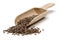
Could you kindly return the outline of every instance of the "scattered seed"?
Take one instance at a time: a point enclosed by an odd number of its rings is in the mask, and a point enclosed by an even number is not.
[[[31,27],[27,28],[27,24],[29,24],[29,23],[33,18],[37,16],[38,15],[32,15],[34,16],[27,17],[23,19],[20,20],[17,25],[13,26],[8,29],[3,31],[3,32],[12,33],[12,35],[17,35],[22,34],[22,36],[35,33],[39,33],[42,31],[38,29],[40,28],[35,28],[35,26],[34,26],[30,28]],[[36,35],[37,34],[35,34],[35,35]]]

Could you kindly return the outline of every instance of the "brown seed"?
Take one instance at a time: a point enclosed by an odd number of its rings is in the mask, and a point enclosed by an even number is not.
[[[34,28],[35,26],[30,28],[29,26],[27,29],[27,23],[28,25],[30,21],[35,17],[36,17],[36,15],[32,15],[34,16],[27,17],[23,19],[20,20],[17,25],[13,26],[8,29],[3,31],[3,32],[7,31],[6,32],[14,34],[12,35],[17,35],[22,34],[22,36],[25,35],[36,33],[37,33],[41,32],[39,30],[39,28]]]

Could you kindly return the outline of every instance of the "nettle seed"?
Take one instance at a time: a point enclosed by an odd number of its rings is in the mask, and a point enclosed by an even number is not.
[[[33,18],[37,16],[38,15],[32,15],[34,16],[30,16],[20,20],[17,25],[13,26],[8,29],[3,31],[4,32],[12,33],[12,35],[17,35],[22,34],[22,36],[30,34],[36,33],[40,33],[39,28],[35,28],[35,26],[29,27],[27,29],[27,24],[29,24],[29,23]],[[35,34],[35,35],[36,35],[37,34]]]

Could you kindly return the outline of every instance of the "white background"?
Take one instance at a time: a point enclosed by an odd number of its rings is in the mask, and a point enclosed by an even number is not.
[[[60,40],[60,0],[0,0],[0,40]],[[43,21],[36,24],[35,26],[40,28],[41,30],[43,29],[45,30],[40,33],[41,34],[33,35],[35,34],[24,36],[19,35],[21,36],[19,36],[15,35],[15,36],[11,34],[3,33],[3,30],[7,29],[13,25],[15,25],[14,22],[15,19],[17,15],[18,15],[34,7],[39,7],[39,8],[43,6],[45,4],[50,3],[51,2],[55,3],[55,6],[51,8],[47,9],[50,11],[46,17],[47,18]]]

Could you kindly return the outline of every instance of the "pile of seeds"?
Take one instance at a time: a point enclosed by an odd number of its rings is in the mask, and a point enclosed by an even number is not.
[[[34,16],[27,17],[23,19],[20,20],[17,25],[13,26],[8,29],[3,31],[4,32],[12,33],[12,34],[16,35],[17,33],[17,35],[21,34],[24,35],[36,33],[40,33],[41,31],[40,32],[39,28],[31,27],[31,28],[27,26],[32,19],[38,15],[32,15]]]

